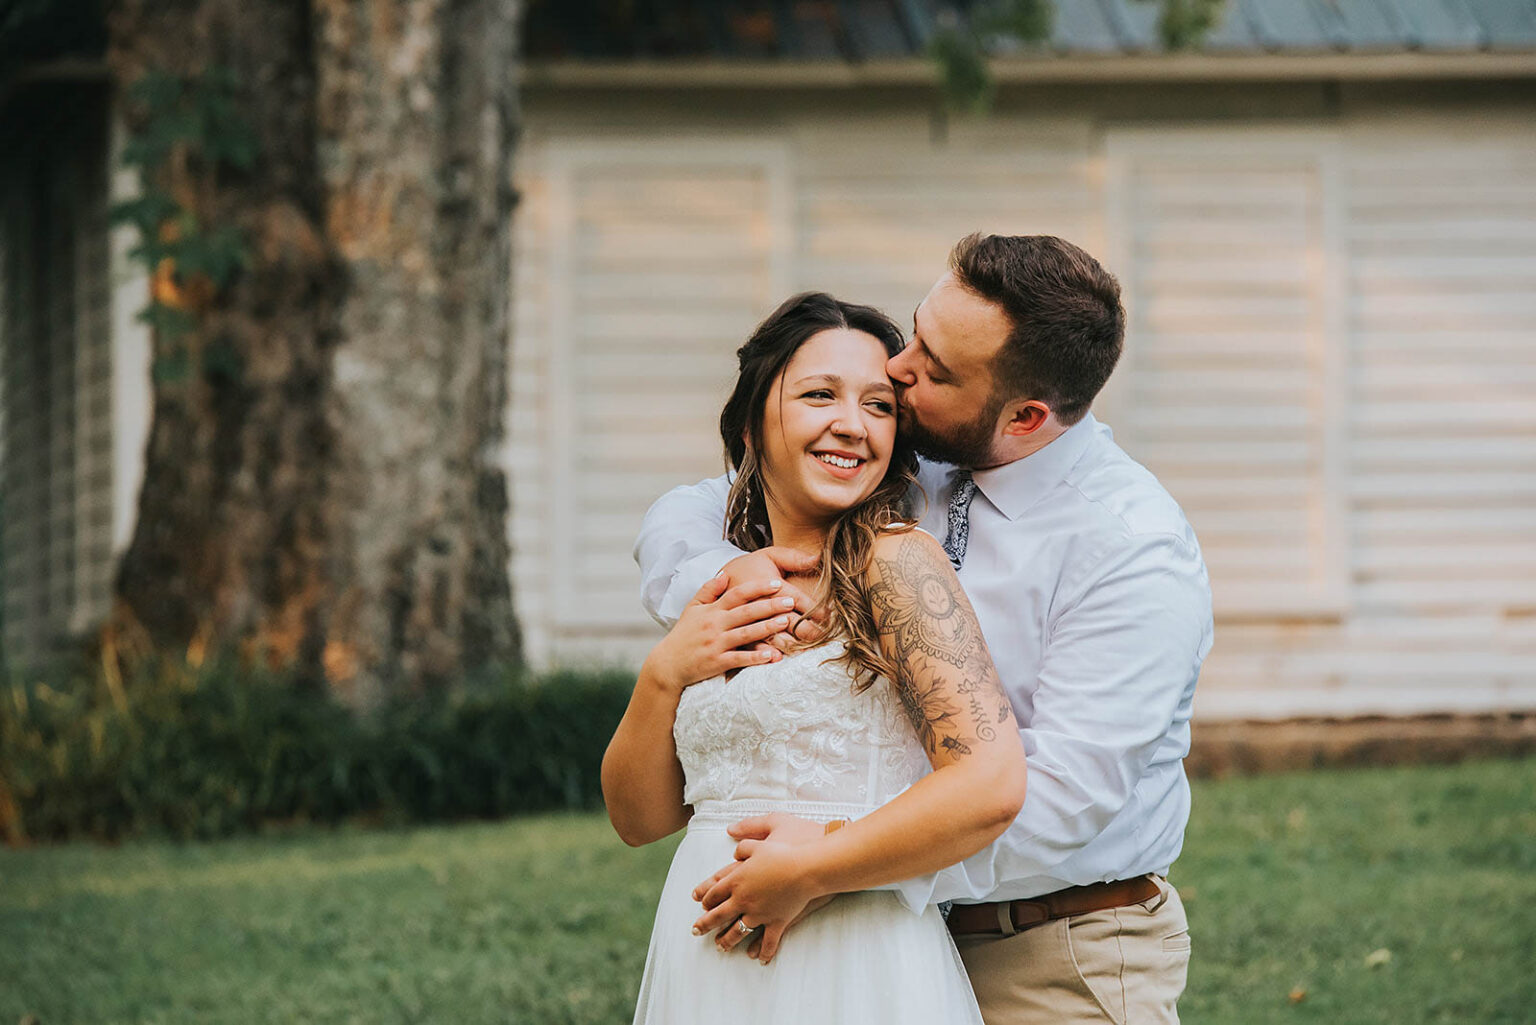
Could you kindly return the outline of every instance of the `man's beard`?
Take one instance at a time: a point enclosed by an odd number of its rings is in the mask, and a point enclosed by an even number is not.
[[[977,417],[950,430],[942,433],[931,431],[923,425],[908,407],[901,405],[900,432],[917,453],[928,459],[961,467],[972,468],[985,467],[997,462],[993,456],[996,421],[1002,407],[1002,402],[990,397]]]

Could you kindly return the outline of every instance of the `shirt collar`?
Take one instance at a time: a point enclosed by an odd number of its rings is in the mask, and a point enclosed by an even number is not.
[[[974,472],[973,477],[979,489],[996,508],[1010,520],[1016,519],[1065,478],[1081,457],[1100,428],[1091,412],[1041,449],[1013,462]]]

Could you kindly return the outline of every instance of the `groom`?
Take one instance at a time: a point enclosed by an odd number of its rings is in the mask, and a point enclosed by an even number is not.
[[[1096,260],[1074,245],[1050,236],[971,236],[956,244],[945,272],[916,310],[911,343],[887,365],[899,392],[902,426],[927,460],[920,479],[929,501],[921,523],[946,543],[1021,724],[1029,771],[1026,802],[1012,827],[990,847],[948,870],[891,886],[910,907],[953,900],[949,923],[988,1025],[1100,1022],[1175,1023],[1191,947],[1184,910],[1166,875],[1181,849],[1191,799],[1183,768],[1195,682],[1212,637],[1209,584],[1198,544],[1180,508],[1149,472],[1129,458],[1088,411],[1119,359],[1125,330],[1118,283]],[[636,544],[646,606],[659,621],[673,621],[703,581],[724,567],[733,584],[805,572],[794,554],[773,547],[745,555],[721,541],[725,487],[722,479],[671,491],[650,509]],[[733,836],[790,843],[821,834],[823,827],[784,814],[738,823]]]

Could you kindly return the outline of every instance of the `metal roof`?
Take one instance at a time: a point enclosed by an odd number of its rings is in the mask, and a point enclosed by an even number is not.
[[[531,4],[527,27],[529,56],[535,60],[731,60],[807,62],[879,60],[923,55],[939,20],[950,16],[962,23],[973,2],[947,0],[636,0],[626,5],[572,3],[550,0]],[[1217,25],[1194,49],[1209,55],[1261,55],[1536,52],[1536,0],[1229,0]],[[1050,39],[1023,47],[1000,45],[1003,53],[1021,59],[1150,55],[1165,51],[1157,29],[1162,4],[1154,0],[1057,0]]]

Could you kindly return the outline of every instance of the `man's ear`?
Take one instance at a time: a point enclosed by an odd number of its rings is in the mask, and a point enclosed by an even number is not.
[[[1035,400],[1018,402],[1012,406],[1012,412],[1003,430],[1004,436],[1015,437],[1026,437],[1033,434],[1046,424],[1051,419],[1051,410],[1045,403]]]

